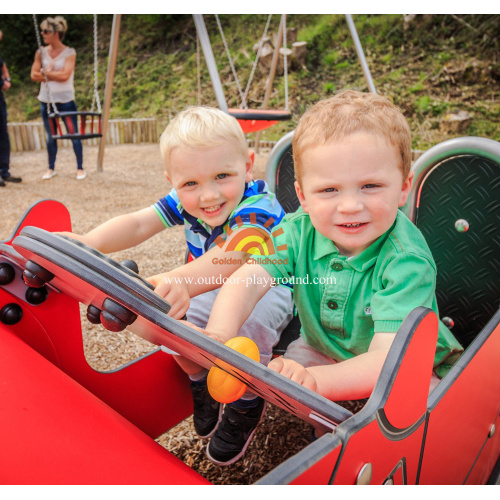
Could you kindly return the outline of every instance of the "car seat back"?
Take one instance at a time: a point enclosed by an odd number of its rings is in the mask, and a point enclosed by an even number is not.
[[[403,210],[422,232],[427,241],[437,265],[437,281],[436,292],[440,317],[464,347],[468,346],[498,309],[500,294],[500,142],[478,137],[464,137],[446,141],[431,148],[416,161],[411,169],[416,173],[408,201]]]

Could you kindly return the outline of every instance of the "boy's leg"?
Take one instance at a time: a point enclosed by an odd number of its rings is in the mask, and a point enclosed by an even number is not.
[[[306,343],[301,335],[296,340],[290,343],[283,357],[297,362],[306,368],[314,366],[328,365],[337,363],[338,361],[331,357],[317,350]]]
[[[207,456],[213,462],[220,465],[229,465],[238,460],[245,452],[265,411],[265,401],[248,390],[242,398],[226,406],[220,424],[217,428],[207,448]],[[277,287],[270,290],[257,304],[254,310],[242,327],[238,335],[248,337],[255,341],[259,349],[261,363],[267,365],[272,357],[272,350],[279,340],[280,334],[292,319],[293,313],[293,303],[290,289],[283,287]],[[207,311],[211,311],[212,306],[219,291],[217,290],[192,298],[191,307],[187,314],[188,320],[199,326],[204,323],[208,322]]]
[[[272,358],[273,347],[278,343],[281,333],[290,322],[293,316],[293,302],[291,292],[287,287],[280,286],[270,289],[257,304],[252,313],[239,331],[238,336],[250,338],[256,343],[259,349],[261,363],[267,366]],[[191,298],[191,306],[187,313],[187,320],[204,329],[208,321],[213,304],[217,296],[219,289]],[[232,314],[229,309],[226,314]]]
[[[199,379],[194,376],[189,376],[191,381],[190,386],[193,399],[193,422],[196,432],[201,439],[208,439],[214,434],[222,418],[223,405],[212,398],[208,390],[207,383],[207,374],[202,372]]]
[[[243,456],[254,435],[258,425],[264,416],[266,405],[266,401],[257,396],[254,400],[246,401],[242,399],[230,404],[226,405],[221,421],[214,434],[206,450],[207,456],[213,463],[220,465],[229,465],[235,462]]]
[[[211,437],[215,431],[222,417],[223,405],[212,398],[208,390],[207,383],[208,370],[188,359],[182,356],[176,355],[174,358],[181,368],[188,376],[191,382],[190,386],[193,399],[193,422],[196,432],[200,438],[207,439]],[[187,320],[192,323],[201,328],[205,328],[208,321],[214,298],[208,298],[203,295],[192,298],[189,310],[186,314]]]

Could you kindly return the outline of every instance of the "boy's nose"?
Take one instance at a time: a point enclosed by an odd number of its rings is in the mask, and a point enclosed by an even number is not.
[[[200,198],[203,202],[209,201],[216,200],[219,198],[219,192],[216,186],[210,185],[208,185],[203,187]]]
[[[343,196],[339,201],[337,208],[339,212],[344,213],[357,213],[363,210],[363,204],[360,199],[356,196]]]

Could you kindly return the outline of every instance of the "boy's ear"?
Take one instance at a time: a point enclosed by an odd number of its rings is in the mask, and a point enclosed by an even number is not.
[[[296,180],[294,184],[294,185],[299,202],[305,212],[308,213],[308,209],[306,200],[299,184]]]
[[[253,180],[253,170],[255,159],[255,153],[253,150],[249,150],[247,160],[245,166],[246,171],[245,172],[245,182],[247,183]]]
[[[164,174],[167,180],[171,185],[172,183],[167,171],[165,169]]]
[[[400,207],[404,206],[407,200],[408,196],[410,192],[414,177],[414,172],[412,171],[411,170],[405,182],[403,183],[399,202],[398,206]]]

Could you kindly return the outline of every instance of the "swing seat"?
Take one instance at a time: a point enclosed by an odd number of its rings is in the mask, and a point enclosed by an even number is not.
[[[101,113],[93,112],[70,111],[68,112],[52,113],[48,115],[51,131],[52,138],[56,140],[60,139],[81,140],[102,137]],[[79,130],[74,127],[73,117],[79,118]],[[64,122],[66,127],[67,133],[63,133],[61,125],[61,118]],[[90,117],[90,122],[87,124],[87,117]]]
[[[291,119],[291,112],[283,110],[258,110],[238,109],[230,108],[228,111],[230,115],[236,118],[240,124],[244,133],[249,133],[267,129],[274,125],[279,121],[286,121]]]

